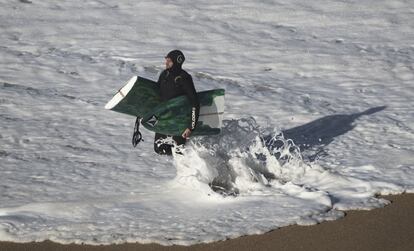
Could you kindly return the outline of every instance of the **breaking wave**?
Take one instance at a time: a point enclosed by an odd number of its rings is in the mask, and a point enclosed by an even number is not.
[[[174,157],[177,174],[175,181],[180,184],[209,192],[214,191],[225,196],[229,195],[236,196],[246,194],[253,194],[272,186],[272,183],[284,183],[294,180],[303,176],[309,166],[303,161],[300,150],[291,139],[285,139],[282,133],[272,128],[262,129],[252,117],[223,121],[223,127],[221,135],[194,138],[183,149],[179,149],[179,154],[174,153]]]

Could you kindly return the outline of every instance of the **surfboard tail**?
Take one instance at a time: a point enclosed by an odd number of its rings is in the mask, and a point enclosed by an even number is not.
[[[130,91],[134,86],[137,81],[138,77],[139,76],[133,76],[126,84],[126,85],[121,88],[105,106],[105,109],[111,110],[115,107],[127,96]]]
[[[148,79],[143,78],[138,76],[134,76],[121,88],[105,106],[105,110],[106,109],[130,115],[138,117],[142,117],[146,114],[152,109],[161,103],[159,95],[159,89],[157,83]]]

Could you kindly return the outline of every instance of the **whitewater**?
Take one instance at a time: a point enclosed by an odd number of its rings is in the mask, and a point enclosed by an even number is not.
[[[109,244],[129,242],[191,245],[262,233],[293,224],[310,225],[344,217],[344,210],[368,210],[385,206],[390,203],[379,196],[414,192],[414,2],[401,0],[383,1],[306,1],[302,0],[256,1],[72,1],[0,0],[0,219],[0,241],[24,242],[50,240],[61,243]],[[133,149],[131,141],[135,118],[103,109],[107,101],[134,75],[156,80],[163,68],[164,56],[172,49],[181,49],[187,57],[183,67],[192,75],[197,91],[219,88],[226,89],[225,119],[222,133],[216,136],[192,138],[180,154],[169,157],[156,155],[153,150],[153,133],[142,128],[144,142]]]

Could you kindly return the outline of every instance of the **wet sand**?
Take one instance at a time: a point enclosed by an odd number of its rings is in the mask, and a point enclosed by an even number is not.
[[[348,211],[343,219],[327,222],[312,226],[289,226],[260,235],[246,236],[235,239],[207,244],[201,244],[187,247],[181,246],[162,246],[154,244],[127,244],[103,246],[75,245],[61,245],[49,241],[38,243],[20,243],[0,242],[0,251],[134,251],[148,250],[152,251],[171,250],[175,251],[184,250],[235,250],[239,251],[248,250],[287,250],[291,251],[302,250],[356,251],[410,251],[414,250],[414,193],[383,197],[393,202],[384,208],[367,211]]]

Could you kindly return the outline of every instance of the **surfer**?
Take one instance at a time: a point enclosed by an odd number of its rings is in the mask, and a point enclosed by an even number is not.
[[[183,132],[181,136],[173,136],[172,139],[174,142],[168,142],[164,140],[171,136],[158,133],[155,134],[154,147],[155,152],[159,154],[171,155],[174,143],[178,145],[184,145],[194,129],[195,129],[199,114],[200,106],[199,102],[191,75],[182,69],[182,65],[185,60],[184,54],[178,50],[170,51],[165,58],[165,65],[166,69],[161,73],[157,83],[158,83],[160,90],[160,96],[162,101],[166,101],[174,98],[178,96],[185,95],[188,99],[192,107],[191,110],[191,122]]]

